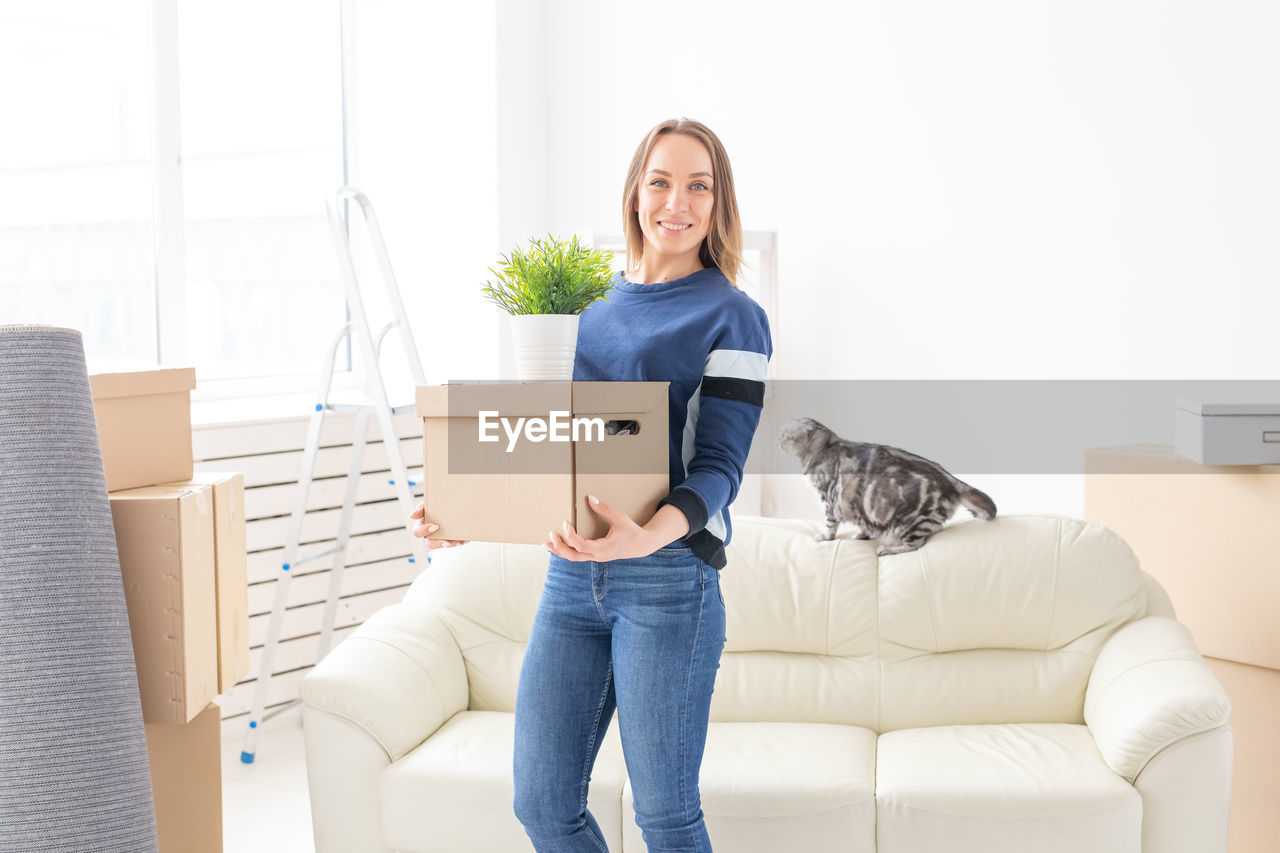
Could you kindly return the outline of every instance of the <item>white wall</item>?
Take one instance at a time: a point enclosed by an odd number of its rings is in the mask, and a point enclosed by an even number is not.
[[[746,227],[777,227],[782,288],[778,342],[785,350],[786,378],[1267,378],[1278,373],[1272,333],[1280,308],[1280,259],[1273,247],[1280,225],[1280,85],[1280,7],[1264,2],[916,2],[912,3],[702,2],[668,15],[649,5],[563,0],[548,3],[549,197],[553,229],[617,229],[622,174],[636,142],[651,125],[674,114],[698,118],[716,130],[730,151]]]
[[[346,5],[353,32],[355,83],[348,120],[352,183],[365,191],[375,205],[429,383],[497,376],[496,314],[477,297],[487,268],[499,250],[498,124],[494,3],[462,3],[361,0]],[[395,365],[399,352],[385,352],[384,365]],[[369,313],[385,312],[385,307],[375,306]]]
[[[1265,2],[972,2],[854,3],[705,0],[668,13],[649,5],[566,0],[491,0],[466,5],[359,0],[358,178],[380,205],[432,381],[510,374],[502,324],[476,293],[498,253],[539,232],[619,232],[621,181],[633,148],[649,126],[682,114],[708,122],[730,149],[745,227],[778,229],[781,290],[776,341],[785,379],[898,378],[1269,378],[1278,374],[1272,334],[1280,308],[1280,259],[1273,247],[1280,222],[1280,55],[1280,8]],[[1001,510],[1082,511],[1078,477],[982,478],[979,472],[956,472],[1002,493]]]
[[[547,106],[549,101],[547,44],[548,0],[496,0],[496,81],[498,204],[498,251],[503,254],[548,230],[548,147]],[[500,377],[515,378],[514,356],[506,314],[495,307]],[[497,266],[496,254],[488,263]]]
[[[376,206],[413,326],[429,382],[514,376],[504,314],[481,301],[480,288],[502,252],[548,229],[546,0],[486,0],[461,4],[410,0],[347,0],[348,20],[352,22],[356,86],[351,98],[352,183],[366,190]]]

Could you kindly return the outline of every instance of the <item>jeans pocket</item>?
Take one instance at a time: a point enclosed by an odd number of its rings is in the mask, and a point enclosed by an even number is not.
[[[665,546],[652,553],[658,555],[666,557],[675,557],[688,556],[692,554],[692,550],[686,545],[679,541]]]
[[[647,583],[656,585],[667,591],[683,590],[687,592],[705,592],[709,582],[708,573],[715,571],[696,556],[692,550],[685,547],[669,547],[663,548],[635,561],[639,576],[643,577]]]

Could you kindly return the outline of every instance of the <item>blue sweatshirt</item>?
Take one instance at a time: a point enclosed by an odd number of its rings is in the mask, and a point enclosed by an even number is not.
[[[635,284],[616,274],[606,299],[593,302],[580,317],[574,373],[574,380],[669,381],[669,446],[670,492],[658,505],[673,504],[689,519],[690,531],[682,540],[703,560],[720,570],[726,563],[724,547],[732,537],[728,508],[738,492],[748,451],[762,412],[765,374],[772,349],[767,317],[758,304],[728,281],[718,268],[710,267],[676,280],[653,284]]]

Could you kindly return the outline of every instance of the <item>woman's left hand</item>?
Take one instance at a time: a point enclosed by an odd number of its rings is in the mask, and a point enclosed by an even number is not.
[[[639,525],[625,513],[614,509],[590,496],[587,505],[610,524],[609,532],[602,538],[589,540],[582,538],[569,522],[564,522],[562,532],[548,531],[548,540],[544,546],[557,555],[570,561],[594,561],[601,562],[647,556],[668,543],[655,541],[655,535]]]

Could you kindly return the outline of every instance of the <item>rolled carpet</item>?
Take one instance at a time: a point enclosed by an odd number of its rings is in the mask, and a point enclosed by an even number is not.
[[[0,853],[87,853],[91,851],[157,851],[158,844],[144,730],[124,594],[81,335],[75,330],[41,326],[0,326]]]

